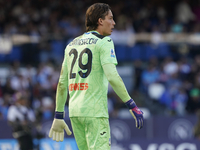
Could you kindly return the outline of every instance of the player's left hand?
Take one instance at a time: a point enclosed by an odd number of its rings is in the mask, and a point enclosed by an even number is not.
[[[59,141],[63,141],[64,139],[64,130],[66,131],[67,135],[71,135],[72,133],[69,128],[67,124],[65,123],[64,119],[60,119],[54,118],[54,120],[51,127],[49,134],[49,137],[58,142]]]
[[[136,123],[136,128],[141,129],[143,126],[144,125],[143,112],[140,110],[132,99],[131,99],[125,103],[127,107],[128,107],[131,114],[134,118]]]

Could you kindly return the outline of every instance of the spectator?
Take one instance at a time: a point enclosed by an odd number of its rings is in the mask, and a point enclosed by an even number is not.
[[[175,18],[174,21],[171,26],[171,32],[176,33],[182,33],[184,30],[184,26],[179,20]]]
[[[0,98],[0,118],[5,119],[6,121],[7,117],[8,109],[11,104],[11,102],[12,98],[10,94],[5,93],[3,97],[2,98],[1,100]]]
[[[178,72],[178,67],[177,63],[173,61],[172,57],[166,57],[164,61],[163,71],[168,75],[171,75]]]
[[[175,111],[177,115],[182,116],[184,116],[186,113],[186,106],[188,99],[188,97],[186,91],[182,88],[180,88],[180,89],[177,94],[176,94],[174,98],[173,105]]]
[[[35,116],[33,112],[27,105],[27,97],[25,97],[24,93],[19,93],[18,91],[15,96],[15,104],[9,107],[8,112],[8,121],[12,129],[13,133],[13,137],[16,138],[19,144],[20,148],[20,150],[33,150],[33,143],[32,130],[33,124],[35,120]]]
[[[148,68],[147,69],[143,71],[141,78],[142,85],[142,89],[146,92],[149,85],[158,81],[159,81],[159,72],[153,64],[149,64]]]
[[[191,8],[189,4],[189,0],[183,0],[177,5],[176,12],[176,17],[178,21],[179,22],[185,24],[189,23],[191,21],[195,20],[195,16],[194,13],[193,13]]]
[[[200,90],[196,87],[192,89],[189,94],[190,94],[189,97],[189,99],[187,105],[187,111],[190,113],[196,113],[200,108]]]

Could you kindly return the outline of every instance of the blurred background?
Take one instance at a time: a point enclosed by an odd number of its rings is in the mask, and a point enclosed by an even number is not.
[[[134,120],[130,115],[128,110],[119,98],[109,86],[108,99],[108,105],[110,118],[112,150],[200,150],[200,114],[200,0],[109,0],[105,1],[89,0],[17,0],[0,0],[0,150],[18,150],[18,145],[13,133],[13,126],[8,117],[10,107],[18,105],[19,99],[17,95],[21,94],[26,101],[24,105],[28,109],[32,111],[32,119],[28,120],[28,125],[31,129],[31,134],[34,140],[34,150],[77,150],[76,144],[73,135],[65,137],[65,142],[55,142],[48,138],[48,134],[53,118],[55,107],[55,95],[62,62],[66,45],[75,37],[85,33],[84,21],[86,9],[95,2],[104,2],[110,5],[113,13],[116,24],[115,28],[111,36],[114,42],[116,55],[118,60],[118,64],[117,68],[131,96],[144,113],[145,121],[144,128],[141,130],[136,129]],[[66,106],[66,122],[71,126],[68,115],[67,103]]]

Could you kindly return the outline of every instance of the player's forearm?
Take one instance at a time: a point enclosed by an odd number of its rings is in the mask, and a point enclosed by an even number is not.
[[[113,64],[105,64],[104,66],[103,64],[103,69],[106,76],[109,82],[113,89],[116,93],[121,99],[124,102],[126,102],[131,99],[131,98],[128,93],[123,81],[122,80],[118,73],[116,69],[116,66]]]
[[[57,87],[56,98],[56,111],[61,112],[65,111],[64,110],[65,105],[67,98],[67,93],[68,87],[67,89],[68,85],[67,78],[64,76],[66,76],[63,72],[62,70],[61,73]]]

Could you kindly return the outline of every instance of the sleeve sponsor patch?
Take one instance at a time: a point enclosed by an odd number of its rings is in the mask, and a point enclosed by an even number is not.
[[[115,53],[113,49],[110,50],[111,53],[111,57],[115,58]]]

